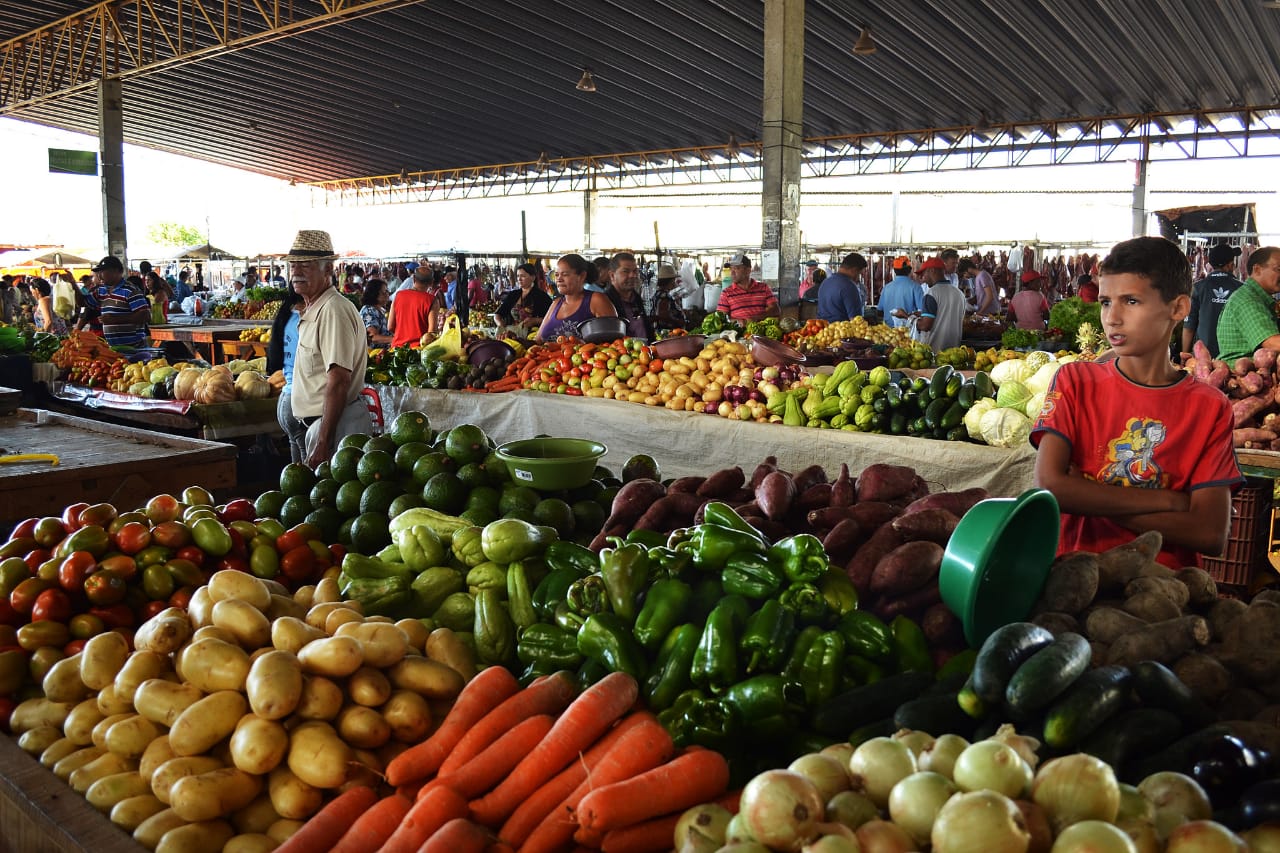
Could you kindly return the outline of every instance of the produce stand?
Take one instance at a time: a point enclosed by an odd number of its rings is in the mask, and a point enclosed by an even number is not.
[[[950,442],[826,429],[806,429],[725,419],[709,415],[674,411],[618,401],[580,398],[529,391],[488,394],[377,386],[386,424],[404,410],[426,411],[436,429],[474,422],[499,442],[538,434],[589,437],[602,441],[609,449],[603,464],[618,469],[633,454],[648,454],[661,462],[664,477],[703,473],[717,465],[750,464],[773,454],[782,468],[797,471],[816,463],[835,473],[844,462],[855,472],[875,462],[913,466],[938,490],[983,487],[995,495],[1016,495],[1034,486],[1034,450],[1029,446],[1011,450],[964,442]]]
[[[235,446],[157,433],[44,410],[20,409],[15,414],[0,417],[0,445],[9,453],[56,453],[60,461],[55,467],[43,461],[8,464],[0,481],[0,520],[13,521],[31,516],[59,515],[64,507],[75,502],[113,502],[128,506],[161,492],[178,492],[195,483],[213,489],[236,485],[236,450]]]
[[[52,395],[56,400],[70,405],[79,413],[91,416],[100,412],[145,429],[184,432],[208,441],[219,441],[262,434],[277,435],[281,432],[276,416],[277,399],[273,398],[204,405],[190,401],[150,399],[65,383],[54,383]]]
[[[228,356],[221,345],[225,342],[238,342],[240,333],[246,329],[262,327],[266,325],[263,321],[211,319],[206,318],[198,325],[172,324],[155,325],[150,327],[150,337],[157,342],[179,342],[185,345],[196,354],[213,364],[221,363],[235,356]]]

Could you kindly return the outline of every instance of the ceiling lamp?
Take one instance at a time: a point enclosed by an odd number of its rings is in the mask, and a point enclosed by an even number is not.
[[[590,67],[584,67],[582,75],[575,88],[579,91],[586,92],[597,92],[597,87],[593,77]]]
[[[871,55],[876,53],[877,49],[871,34],[871,30],[869,26],[864,25],[859,36],[852,49],[854,54],[859,55]]]

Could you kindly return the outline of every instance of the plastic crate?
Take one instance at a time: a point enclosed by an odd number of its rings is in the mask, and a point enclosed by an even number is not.
[[[1221,558],[1203,557],[1203,567],[1218,584],[1239,587],[1247,587],[1262,560],[1266,557],[1273,505],[1272,495],[1274,486],[1271,480],[1258,477],[1247,477],[1246,484],[1239,489],[1233,497],[1231,526],[1225,552]]]

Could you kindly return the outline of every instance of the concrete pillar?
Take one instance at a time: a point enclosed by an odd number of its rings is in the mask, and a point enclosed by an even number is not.
[[[762,245],[761,270],[763,279],[778,289],[780,303],[785,306],[798,303],[800,250],[799,212],[803,124],[804,0],[765,0],[764,31],[764,85],[762,135],[763,152]]]
[[[1149,160],[1147,156],[1147,147],[1145,143],[1142,147],[1142,157],[1138,160],[1134,161],[1135,171],[1131,205],[1131,228],[1133,237],[1145,236],[1148,222],[1147,197],[1147,181]]]
[[[583,249],[590,254],[594,254],[595,244],[593,226],[596,211],[598,195],[593,179],[592,186],[583,192],[584,207],[583,212]]]
[[[108,254],[117,256],[127,263],[127,248],[124,186],[122,85],[120,79],[102,79],[98,85],[98,118],[104,239]]]

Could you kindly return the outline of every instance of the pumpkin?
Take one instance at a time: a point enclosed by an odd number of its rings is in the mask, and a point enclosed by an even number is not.
[[[173,398],[177,400],[195,400],[195,386],[205,371],[199,368],[189,367],[179,371],[173,385]]]
[[[266,378],[268,382],[276,392],[282,391],[286,383],[286,381],[282,370],[277,370]]]
[[[237,399],[236,389],[230,372],[224,369],[212,368],[203,372],[196,384],[194,394],[194,401],[201,404],[211,404],[232,402]]]
[[[262,374],[253,370],[245,370],[239,374],[234,384],[235,389],[241,399],[262,399],[272,396],[274,390],[272,386]]]

